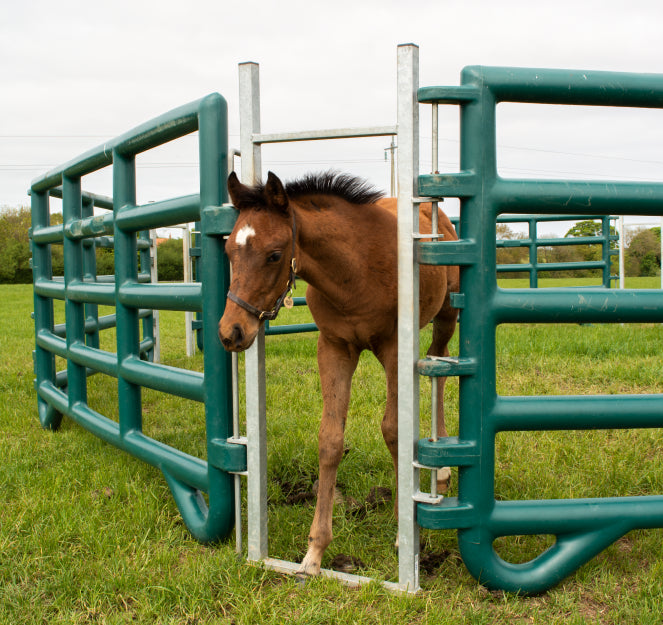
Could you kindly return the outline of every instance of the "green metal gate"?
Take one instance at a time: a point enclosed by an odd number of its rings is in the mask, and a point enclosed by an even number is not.
[[[223,205],[226,200],[227,154],[227,109],[225,100],[217,93],[169,112],[45,174],[32,183],[32,242],[36,344],[35,353],[36,388],[41,425],[56,430],[65,414],[102,439],[161,469],[190,532],[200,541],[214,541],[230,534],[235,520],[233,472],[246,471],[246,447],[232,437],[231,360],[218,339],[217,324],[222,314],[229,282],[229,271],[222,235],[231,232],[235,217],[234,208]],[[136,154],[199,130],[200,193],[139,206],[136,202]],[[199,459],[149,437],[142,433],[142,386],[205,403],[207,460]],[[193,284],[149,284],[149,259],[145,230],[194,221],[201,221],[201,281]],[[204,347],[204,374],[150,362],[147,356],[153,344],[150,312],[155,309],[201,312]],[[117,422],[94,410],[87,403],[87,375],[98,372],[117,378],[119,417]],[[111,165],[113,173],[113,203],[82,192],[81,177]],[[111,282],[96,276],[94,245],[112,244],[115,250],[115,277]],[[98,329],[116,325],[116,353],[99,349]],[[51,248],[55,244],[64,245],[64,280],[53,278]],[[62,197],[64,225],[50,225],[50,195]],[[58,326],[54,325],[54,300],[64,300],[66,321]],[[115,314],[98,318],[97,305],[115,306]],[[66,371],[55,372],[55,355],[66,360]],[[94,217],[93,204],[113,211]],[[139,318],[144,318],[142,339]]]
[[[458,359],[441,360],[425,359],[417,362],[418,373],[428,376],[460,376],[459,437],[418,441],[418,463],[430,467],[459,466],[458,497],[443,499],[440,504],[417,503],[418,525],[431,529],[457,528],[461,555],[470,572],[488,587],[535,594],[552,586],[631,529],[663,527],[663,496],[555,500],[495,501],[495,439],[499,432],[518,431],[663,427],[663,395],[642,395],[514,397],[498,396],[496,388],[496,329],[499,324],[540,323],[620,323],[663,322],[663,292],[656,290],[616,290],[583,288],[531,289],[500,289],[496,282],[495,222],[503,213],[658,215],[663,214],[663,183],[511,179],[498,177],[496,154],[496,105],[500,102],[663,108],[663,75],[651,75],[508,68],[469,67],[462,71],[461,86],[419,88],[419,103],[459,105],[461,114],[461,172],[418,176],[419,196],[461,198],[459,242],[415,240],[413,255],[418,264],[461,265],[461,292],[454,301],[460,312],[460,351]],[[515,564],[502,560],[492,546],[499,536],[553,534],[557,542],[530,562]]]

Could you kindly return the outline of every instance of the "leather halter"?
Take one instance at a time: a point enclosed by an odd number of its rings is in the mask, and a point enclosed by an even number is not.
[[[296,285],[296,274],[297,266],[295,257],[296,243],[296,225],[295,216],[293,210],[292,219],[292,256],[288,281],[286,288],[278,298],[275,303],[272,309],[268,311],[262,310],[245,301],[229,290],[227,294],[227,298],[254,316],[260,321],[269,320],[267,321],[275,320],[281,308],[285,303],[288,308],[292,306],[292,302],[288,307],[287,300]]]

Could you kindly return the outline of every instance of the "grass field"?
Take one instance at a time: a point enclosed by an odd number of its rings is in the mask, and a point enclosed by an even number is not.
[[[37,419],[32,366],[31,286],[0,286],[0,344],[4,357],[0,363],[2,460],[0,475],[0,623],[174,623],[190,625],[212,623],[449,623],[661,623],[663,618],[663,535],[659,529],[630,533],[548,593],[531,599],[485,590],[470,577],[459,558],[454,532],[422,532],[422,593],[417,596],[394,596],[375,584],[352,590],[331,580],[317,579],[305,583],[251,566],[235,554],[233,542],[204,547],[190,538],[160,473],[93,437],[66,418],[57,433],[42,430]],[[505,326],[498,329],[498,391],[505,395],[663,392],[662,327],[653,325],[531,326]],[[496,494],[506,499],[663,494],[662,434],[657,430],[505,433],[498,438]],[[268,338],[268,417],[271,556],[292,560],[301,559],[314,509],[307,495],[317,472],[317,428],[321,407],[315,355],[315,334]],[[362,507],[374,486],[394,486],[390,460],[378,428],[384,406],[384,381],[375,357],[363,354],[355,379],[346,438],[347,451],[337,478],[343,498],[334,512],[335,539],[322,562],[327,568],[338,554],[352,555],[363,562],[361,573],[387,580],[397,577],[397,559],[393,544],[396,526],[390,504]],[[203,410],[200,405],[147,390],[144,394],[145,433],[204,458]],[[203,358],[184,356],[183,313],[162,313],[163,360],[168,364],[200,370]],[[500,554],[513,561],[530,559],[549,544],[548,537],[517,537],[495,544]],[[97,375],[89,380],[90,405],[108,416],[115,415],[114,380]],[[451,432],[457,432],[457,381],[449,380],[446,397]],[[658,287],[658,277],[626,286]],[[112,329],[103,337],[109,347],[114,341]],[[290,311],[291,318],[301,320],[306,312]],[[421,406],[427,406],[429,391],[425,386]]]

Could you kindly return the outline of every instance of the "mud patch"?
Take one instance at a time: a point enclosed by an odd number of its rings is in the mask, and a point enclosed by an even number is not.
[[[437,552],[425,552],[421,553],[419,563],[420,571],[424,574],[428,576],[434,575],[451,554],[450,551],[444,549]]]
[[[368,512],[391,503],[393,499],[391,488],[376,486],[371,488],[366,498],[363,502],[359,502],[351,497],[346,497],[346,507],[350,515],[356,518],[364,518]]]
[[[306,504],[312,504],[316,496],[312,486],[314,479],[304,477],[296,481],[277,480],[284,498],[284,503],[290,506]]]
[[[367,568],[364,562],[357,557],[343,554],[339,554],[333,558],[330,565],[331,569],[339,572],[348,573],[353,573],[359,570]]]

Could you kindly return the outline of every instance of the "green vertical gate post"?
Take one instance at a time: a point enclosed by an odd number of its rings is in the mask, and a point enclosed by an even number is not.
[[[230,283],[230,265],[224,250],[224,239],[218,234],[210,233],[201,223],[201,254],[200,273],[204,306],[202,313],[205,377],[204,387],[206,422],[208,435],[209,491],[210,506],[207,525],[212,528],[217,536],[229,536],[234,524],[234,507],[228,508],[228,502],[234,502],[234,490],[233,477],[227,470],[226,456],[238,452],[245,452],[245,448],[226,442],[232,435],[232,355],[224,350],[218,335],[218,323],[223,314],[227,293]],[[203,102],[200,115],[200,175],[201,213],[224,205],[228,200],[226,184],[228,156],[227,137],[227,103],[220,97]],[[234,222],[234,209],[225,209],[232,212]],[[237,469],[246,469],[244,464]]]
[[[420,360],[418,370],[428,376],[455,375],[460,377],[459,436],[432,442],[425,438],[418,443],[418,461],[428,467],[459,466],[458,496],[444,499],[440,505],[418,504],[418,524],[431,529],[456,528],[462,558],[471,573],[488,587],[533,594],[551,587],[625,533],[636,528],[663,527],[663,496],[525,501],[495,501],[495,437],[502,431],[663,427],[663,395],[502,397],[496,391],[495,338],[497,326],[503,323],[663,323],[663,293],[658,290],[645,291],[580,288],[534,289],[499,289],[496,282],[495,225],[500,213],[576,214],[582,212],[603,219],[604,234],[608,235],[603,255],[609,272],[609,220],[603,217],[611,214],[656,215],[663,214],[663,184],[601,181],[506,179],[497,176],[495,114],[497,103],[504,101],[552,104],[595,105],[663,108],[663,76],[553,70],[469,67],[463,70],[461,87],[432,87],[419,89],[419,101],[452,104],[461,106],[461,172],[418,177],[420,195],[461,198],[459,242],[417,242],[419,263],[461,266],[461,293],[453,300],[460,311],[460,357],[449,361]],[[517,564],[504,561],[492,547],[496,537],[527,534],[548,534],[557,537],[553,545],[531,561]]]
[[[52,266],[51,243],[44,241],[35,241],[34,231],[45,231],[50,229],[49,206],[49,200],[48,191],[39,191],[33,190],[31,194],[31,204],[32,226],[30,233],[31,243],[34,290],[34,307],[35,333],[37,338],[40,331],[50,335],[54,335],[54,318],[53,295],[38,291],[38,286],[43,283],[52,283]],[[46,349],[36,340],[34,355],[34,365],[37,382],[45,382],[56,387],[56,376],[55,357],[53,352]],[[41,425],[46,429],[57,430],[60,426],[63,414],[57,410],[54,405],[38,395],[38,412]],[[62,232],[58,238],[62,242]]]

